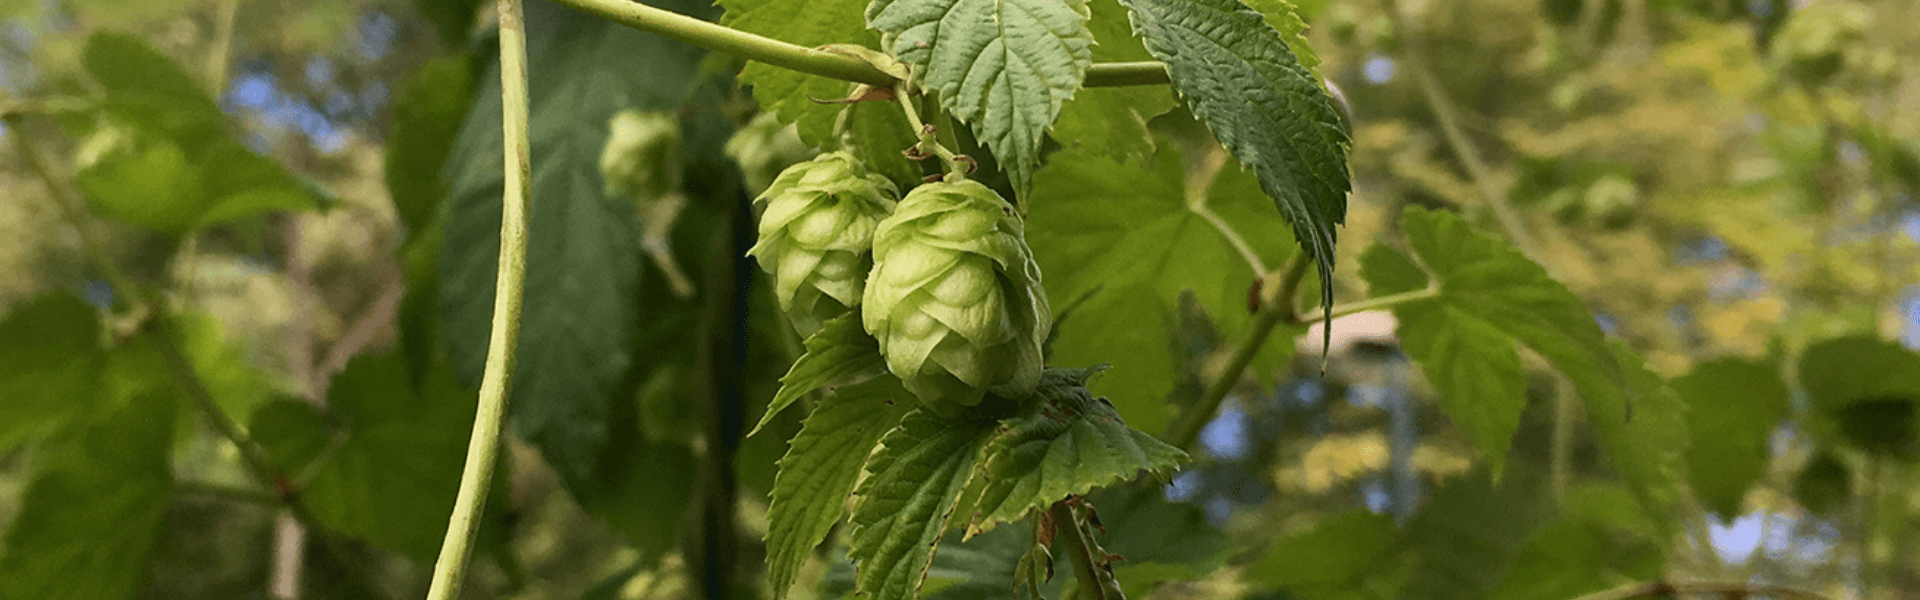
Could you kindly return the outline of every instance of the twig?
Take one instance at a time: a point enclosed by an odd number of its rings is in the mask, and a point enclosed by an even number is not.
[[[354,321],[340,338],[330,347],[315,374],[320,381],[320,386],[323,393],[326,379],[343,370],[350,361],[370,344],[383,328],[391,323],[405,295],[405,284],[399,280],[389,283],[372,305]]]
[[[556,0],[560,4],[607,19],[619,24],[711,50],[800,72],[869,85],[891,87],[896,81],[893,77],[854,57],[808,48],[742,31],[629,0]],[[1083,86],[1088,87],[1112,87],[1167,84],[1168,75],[1162,62],[1096,63],[1089,68]]]
[[[1055,540],[1065,544],[1064,550],[1075,571],[1077,594],[1082,600],[1124,600],[1124,593],[1119,584],[1105,566],[1107,559],[1103,551],[1096,557],[1096,548],[1082,522],[1068,501],[1054,503],[1050,509],[1056,533]]]
[[[525,276],[530,185],[529,99],[524,15],[518,0],[497,0],[501,83],[503,107],[504,184],[497,283],[490,340],[474,424],[460,486],[444,542],[434,568],[428,600],[452,600],[459,596],[486,501],[500,445],[502,428],[514,367]]]

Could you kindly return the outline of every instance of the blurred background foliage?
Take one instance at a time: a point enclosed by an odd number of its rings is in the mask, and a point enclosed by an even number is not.
[[[1376,240],[1398,241],[1403,207],[1443,208],[1506,238],[1585,300],[1606,333],[1646,359],[1642,390],[1683,400],[1687,462],[1678,498],[1649,511],[1636,481],[1601,450],[1606,426],[1572,410],[1569,386],[1527,354],[1528,405],[1499,477],[1441,411],[1383,311],[1342,318],[1323,373],[1317,330],[1266,354],[1199,436],[1196,465],[1169,482],[1144,482],[1095,497],[1129,593],[1152,598],[1569,598],[1622,584],[1667,579],[1789,584],[1843,598],[1882,600],[1920,596],[1920,203],[1920,4],[1909,0],[1299,0],[1324,77],[1351,105],[1355,191],[1333,284],[1340,299],[1366,297],[1359,258]],[[0,598],[401,598],[421,593],[455,484],[490,309],[501,168],[490,12],[475,0],[0,0],[0,166],[0,524]],[[534,245],[513,448],[487,519],[472,597],[567,598],[762,597],[766,493],[797,414],[741,440],[799,347],[751,278],[740,176],[721,147],[754,110],[729,60],[533,1]],[[1174,312],[1061,351],[1077,362],[1119,362],[1107,392],[1132,424],[1158,431],[1222,365],[1247,318],[1223,308],[1242,288],[1185,293]],[[652,210],[605,190],[597,162],[611,116],[629,108],[673,114],[683,130],[683,204]],[[1064,148],[1041,178],[1034,218],[1071,220],[1078,205],[1046,205],[1047,175],[1186,177],[1216,154],[1179,114],[1155,120],[1167,160],[1145,165]],[[1026,533],[1006,527],[940,554],[928,589],[943,597],[1004,597]],[[850,567],[826,552],[803,573],[799,597],[833,597],[850,589]],[[902,131],[892,112],[856,106],[851,131],[869,141]],[[257,443],[259,457],[237,451],[207,412],[224,414]],[[1251,178],[1230,168],[1207,194],[1251,194]],[[1129,356],[1165,352],[1169,371],[1127,371]],[[674,11],[718,19],[706,2],[663,0]],[[1283,224],[1258,243],[1269,259],[1286,250]],[[1089,290],[1103,284],[1048,270],[1050,284]],[[687,273],[692,293],[664,284],[666,261]],[[1167,399],[1118,393],[1134,385],[1170,391]]]

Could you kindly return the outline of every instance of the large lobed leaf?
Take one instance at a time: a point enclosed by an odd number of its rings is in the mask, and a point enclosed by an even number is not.
[[[1128,428],[1110,404],[1093,398],[1084,386],[1087,378],[1099,369],[1049,369],[1035,395],[1038,402],[1033,410],[1002,422],[999,430],[986,447],[982,473],[969,497],[973,520],[968,530],[969,536],[989,530],[998,523],[1015,521],[1071,495],[1083,495],[1096,488],[1129,480],[1143,471],[1165,475],[1187,459],[1186,453],[1145,433]]]
[[[1078,148],[1124,162],[1143,162],[1155,152],[1157,139],[1147,128],[1148,121],[1169,111],[1178,104],[1170,90],[1160,86],[1127,86],[1082,89],[1065,104],[1053,129],[1053,135],[1062,145]],[[1092,56],[1096,62],[1124,62],[1153,60],[1152,56],[1133,34],[1125,9],[1114,0],[1089,0],[1090,11],[1089,30],[1098,43],[1093,47]]]
[[[698,80],[701,50],[542,2],[527,4],[532,157],[532,202],[519,360],[510,407],[515,431],[537,447],[574,489],[595,477],[610,439],[608,422],[615,402],[631,399],[627,380],[637,344],[642,263],[636,209],[630,200],[605,196],[597,165],[610,116],[624,107],[672,109],[686,101]],[[469,386],[476,385],[484,364],[493,308],[502,190],[501,102],[497,87],[488,86],[475,100],[448,163],[450,183],[438,291],[446,345],[456,374]],[[683,13],[705,14],[712,9],[694,1],[673,1],[664,6]],[[497,67],[479,81],[498,81]]]
[[[318,520],[329,528],[420,558],[431,557],[439,547],[445,523],[451,512],[474,409],[474,397],[466,393],[443,367],[423,375],[417,392],[410,384],[406,360],[396,353],[357,357],[330,383],[325,411],[301,401],[281,400],[258,409],[249,428],[280,468],[294,477],[311,476],[311,481],[299,492]]]
[[[1596,419],[1624,422],[1627,418],[1626,377],[1593,317],[1577,296],[1549,277],[1543,269],[1500,240],[1476,232],[1451,213],[1415,209],[1403,215],[1408,244],[1437,281],[1429,283],[1421,269],[1405,256],[1378,244],[1362,257],[1362,272],[1376,296],[1417,290],[1432,284],[1439,293],[1434,297],[1394,305],[1402,345],[1438,390],[1442,409],[1486,454],[1498,471],[1525,403],[1524,382],[1515,343],[1524,343],[1570,377]]]
[[[874,36],[868,31],[861,12],[867,4],[865,0],[722,0],[718,4],[727,11],[720,22],[735,29],[765,36],[807,47],[816,47],[832,44],[854,44],[870,46]],[[751,87],[755,99],[763,109],[776,112],[782,122],[794,123],[803,141],[812,146],[819,146],[830,141],[835,121],[844,105],[815,102],[844,97],[851,87],[847,82],[756,62],[748,62],[739,74],[740,82]]]
[[[799,434],[794,438],[776,476],[768,516],[767,546],[770,582],[776,599],[784,597],[804,561],[845,512],[846,501],[876,444],[916,403],[893,377],[881,377],[859,385],[842,388],[822,400],[805,421]]]
[[[1033,189],[1027,235],[1054,307],[1068,306],[1084,296],[1088,300],[1059,322],[1051,360],[1057,364],[1113,363],[1114,369],[1093,382],[1093,391],[1111,398],[1131,425],[1149,432],[1163,431],[1173,414],[1165,400],[1175,387],[1174,317],[1181,293],[1189,289],[1227,336],[1237,336],[1246,325],[1245,291],[1258,274],[1240,257],[1227,237],[1201,211],[1208,211],[1239,232],[1265,263],[1276,264],[1292,252],[1284,221],[1268,208],[1252,176],[1225,168],[1203,190],[1205,197],[1188,199],[1184,161],[1178,153],[1164,152],[1143,168],[1128,165],[1081,146],[1056,153]]]
[[[972,125],[976,136],[989,147],[1019,195],[1030,189],[1045,133],[1059,115],[1063,105],[1079,90],[1092,60],[1093,37],[1088,27],[1089,14],[1084,0],[874,0],[866,10],[869,26],[882,32],[885,50],[916,68],[915,76],[924,87],[938,91],[949,112]]]
[[[1135,31],[1145,40],[1146,49],[1166,64],[1173,85],[1191,110],[1242,163],[1255,171],[1265,191],[1294,226],[1295,238],[1317,264],[1321,281],[1331,281],[1335,249],[1335,226],[1345,221],[1346,195],[1351,186],[1347,166],[1348,137],[1331,100],[1314,75],[1290,50],[1286,38],[1258,13],[1236,0],[1121,0],[1131,11]],[[1332,286],[1322,286],[1323,309],[1331,310]]]

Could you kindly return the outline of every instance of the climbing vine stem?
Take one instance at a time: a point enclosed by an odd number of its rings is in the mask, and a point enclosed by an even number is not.
[[[484,509],[499,448],[515,358],[524,286],[530,187],[529,105],[526,63],[525,24],[519,0],[498,0],[501,91],[503,111],[504,178],[499,258],[491,332],[471,438],[456,501],[427,596],[429,600],[451,600],[458,597]]]

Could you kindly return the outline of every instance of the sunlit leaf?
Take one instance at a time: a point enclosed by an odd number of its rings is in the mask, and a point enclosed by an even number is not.
[[[1710,509],[1727,518],[1739,515],[1748,489],[1764,474],[1769,458],[1768,439],[1788,411],[1788,389],[1782,381],[1777,367],[1756,361],[1726,358],[1700,364],[1687,374],[1672,381],[1673,388],[1686,400],[1690,445],[1687,453],[1691,486]]]
[[[824,398],[807,418],[800,433],[793,440],[776,476],[768,518],[770,524],[767,536],[769,576],[776,599],[784,597],[801,565],[845,512],[846,501],[876,444],[916,402],[893,377],[882,377],[863,384],[842,388]]]
[[[879,351],[877,342],[862,327],[857,311],[828,321],[804,343],[806,351],[781,380],[780,390],[769,404],[762,418],[752,431],[757,432],[794,401],[805,395],[822,389],[859,382],[885,371],[885,362]]]
[[[903,419],[899,428],[884,436],[880,450],[867,465],[868,477],[856,488],[859,504],[853,513],[850,555],[857,563],[856,589],[874,600],[901,600],[917,596],[935,551],[964,489],[973,477],[981,449],[995,431],[992,422],[959,423],[946,421],[923,410],[914,410]]]

